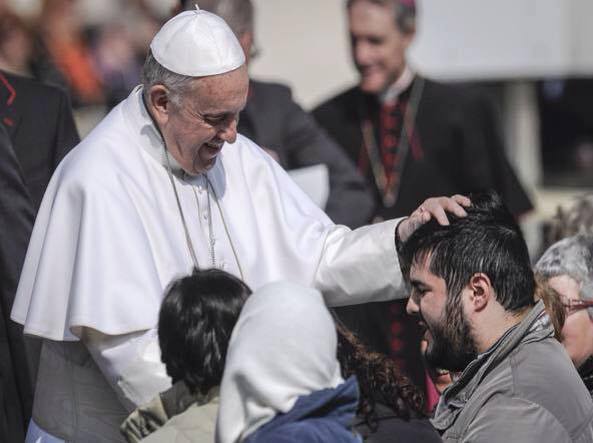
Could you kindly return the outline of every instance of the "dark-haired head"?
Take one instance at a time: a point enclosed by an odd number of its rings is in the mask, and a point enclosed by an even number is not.
[[[471,194],[471,206],[466,208],[467,216],[461,218],[449,215],[450,225],[443,226],[434,221],[427,223],[414,232],[401,248],[400,257],[403,274],[411,285],[411,295],[408,304],[408,312],[419,316],[423,326],[428,329],[425,335],[428,345],[425,355],[427,362],[435,367],[459,372],[491,343],[498,331],[516,323],[527,308],[534,304],[535,281],[526,244],[516,221],[496,193]],[[484,323],[497,325],[495,329],[488,328]]]
[[[497,301],[508,311],[518,311],[533,304],[535,283],[527,247],[519,226],[498,195],[493,192],[470,195],[472,205],[466,209],[467,217],[459,217],[449,214],[450,226],[442,226],[433,220],[419,228],[404,244],[400,254],[404,276],[409,277],[410,267],[415,263],[421,263],[429,257],[431,272],[445,280],[449,297],[455,299],[474,274],[483,273],[488,276],[496,293]]]
[[[377,404],[381,404],[390,408],[397,417],[404,419],[417,418],[423,416],[423,407],[424,399],[419,389],[413,384],[409,378],[403,375],[393,360],[383,354],[369,351],[355,335],[344,326],[337,322],[338,340],[338,357],[343,377],[347,378],[353,375],[357,376],[360,392],[360,399],[357,414],[364,419],[366,423],[373,430],[378,426]]]
[[[191,392],[205,394],[213,387],[219,385],[222,377],[227,349],[231,334],[245,300],[251,293],[250,288],[238,278],[218,269],[195,270],[192,275],[174,281],[170,286],[160,309],[158,331],[162,362],[166,365],[167,372],[174,382],[184,380]]]

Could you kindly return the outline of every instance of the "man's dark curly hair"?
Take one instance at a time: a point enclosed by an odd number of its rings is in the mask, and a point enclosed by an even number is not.
[[[251,293],[250,288],[238,278],[218,269],[196,270],[189,276],[174,281],[170,286],[160,309],[158,331],[162,362],[166,365],[167,372],[174,383],[183,379],[192,394],[199,393],[206,394],[211,388],[219,385],[222,377],[229,340],[245,300]]]
[[[355,375],[359,383],[360,399],[357,414],[364,419],[369,428],[374,431],[378,428],[376,405],[380,403],[390,408],[398,418],[406,419],[424,417],[424,399],[418,387],[413,384],[409,378],[403,375],[393,360],[383,354],[369,351],[361,341],[350,331],[338,322],[337,326],[338,336],[338,360],[341,366],[342,376],[346,378]]]

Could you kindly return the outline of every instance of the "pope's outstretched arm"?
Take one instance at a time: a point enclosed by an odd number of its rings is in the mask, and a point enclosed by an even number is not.
[[[315,278],[314,285],[323,292],[329,306],[342,306],[365,302],[381,301],[407,297],[398,261],[396,246],[396,232],[400,241],[404,241],[419,227],[433,218],[443,225],[448,224],[447,212],[460,216],[466,216],[463,206],[469,206],[470,201],[467,197],[456,195],[452,197],[439,197],[427,199],[409,217],[367,226],[351,231],[344,227],[337,226],[327,235],[324,248]]]

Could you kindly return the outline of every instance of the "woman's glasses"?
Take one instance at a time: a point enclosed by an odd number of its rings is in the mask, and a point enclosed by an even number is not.
[[[570,315],[580,310],[589,308],[593,308],[593,300],[571,299],[563,298],[562,303],[566,311],[566,315]]]

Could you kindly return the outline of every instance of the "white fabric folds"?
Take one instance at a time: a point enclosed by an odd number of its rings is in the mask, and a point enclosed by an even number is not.
[[[27,253],[11,317],[25,326],[25,333],[56,340],[79,340],[81,327],[93,328],[104,334],[117,335],[155,328],[165,287],[175,278],[189,273],[193,267],[176,201],[163,160],[163,146],[142,101],[142,90],[139,86],[119,105],[62,161],[50,182],[39,211]],[[208,176],[217,198],[211,194],[211,210],[216,266],[240,276],[239,263],[247,283],[254,290],[269,282],[286,279],[320,289],[331,306],[405,297],[394,244],[395,220],[355,230],[333,224],[323,212],[313,204],[280,167],[256,145],[241,135],[234,143],[225,145]],[[210,267],[207,191],[204,178],[176,173],[174,179],[198,260],[202,267]]]
[[[220,406],[216,434],[216,443],[233,443],[241,441],[279,413],[286,413],[291,410],[298,398],[322,389],[333,388],[342,382],[339,363],[336,358],[337,350],[337,335],[334,323],[321,295],[317,290],[286,282],[277,282],[265,286],[248,298],[233,332],[228,350],[221,390]]]
[[[197,9],[195,10],[182,12],[169,20],[157,33],[150,44],[150,48],[154,58],[163,66],[174,73],[194,77],[209,76],[229,72],[239,67],[245,63],[245,55],[235,35],[223,19],[209,12]]]

